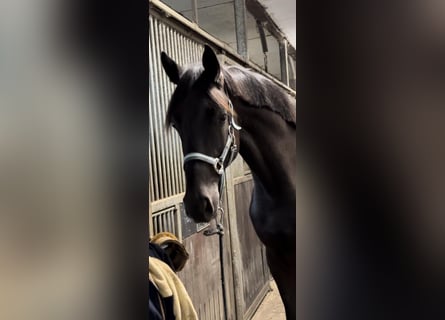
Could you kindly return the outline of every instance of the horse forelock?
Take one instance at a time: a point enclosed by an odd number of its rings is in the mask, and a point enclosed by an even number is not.
[[[228,113],[232,115],[236,115],[236,112],[230,107],[229,103],[229,99],[225,93],[220,89],[216,87],[211,87],[208,92],[210,97],[219,107],[223,109]]]
[[[183,73],[181,74],[179,82],[171,98],[167,112],[165,125],[168,130],[171,126],[173,118],[173,114],[181,103],[180,103],[187,95],[191,91],[193,86],[200,80],[204,80],[201,76],[203,73],[203,67],[199,65],[194,65],[185,69]],[[230,107],[228,99],[226,95],[220,88],[219,84],[215,83],[217,85],[209,85],[203,86],[207,92],[210,99],[227,112],[232,115],[236,115],[235,114],[234,110]],[[221,79],[222,82],[225,81]]]

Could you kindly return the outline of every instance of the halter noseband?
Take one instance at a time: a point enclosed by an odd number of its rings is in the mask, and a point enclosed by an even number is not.
[[[235,123],[234,118],[231,113],[230,120],[228,130],[228,138],[225,146],[220,156],[216,158],[197,152],[193,152],[188,154],[184,156],[183,165],[185,166],[186,163],[193,160],[203,161],[213,166],[218,175],[224,175],[224,162],[225,162],[230,150],[232,156],[237,150],[237,146],[235,140],[233,128],[238,131],[241,130],[241,127]],[[231,111],[233,111],[233,104],[229,98],[228,101]],[[229,163],[234,159],[232,157]]]

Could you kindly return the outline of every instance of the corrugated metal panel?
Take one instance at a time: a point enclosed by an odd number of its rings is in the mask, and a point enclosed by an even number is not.
[[[178,217],[180,213],[177,207],[173,206],[160,211],[152,215],[153,234],[155,234],[166,231],[171,233],[181,239],[181,232],[179,223],[180,221]]]
[[[150,144],[149,158],[150,182],[150,201],[155,201],[178,194],[185,191],[185,185],[184,174],[182,168],[182,162],[183,158],[180,140],[176,132],[167,133],[164,127],[164,121],[169,101],[174,89],[174,85],[169,80],[162,68],[160,57],[161,51],[165,51],[168,55],[181,65],[192,63],[200,60],[203,50],[203,46],[185,37],[177,31],[173,29],[150,15],[149,20],[150,35],[149,38],[149,62],[150,66],[149,85]]]

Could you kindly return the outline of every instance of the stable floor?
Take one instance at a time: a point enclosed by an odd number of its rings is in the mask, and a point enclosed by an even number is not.
[[[271,281],[271,291],[268,292],[263,301],[252,318],[250,320],[286,320],[284,308],[279,294],[278,289],[274,281]]]

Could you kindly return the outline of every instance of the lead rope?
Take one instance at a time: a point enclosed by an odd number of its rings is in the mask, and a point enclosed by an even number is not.
[[[205,230],[204,233],[205,236],[211,236],[215,234],[219,234],[219,251],[220,265],[221,281],[223,302],[224,314],[224,319],[226,320],[228,319],[226,291],[225,286],[224,263],[223,238],[224,234],[223,221],[224,223],[223,195],[225,180],[225,170],[223,170],[219,186],[219,194],[220,194],[218,207],[217,210],[217,215],[215,218],[216,225],[216,229]],[[231,148],[231,152],[228,164],[232,162],[237,147],[235,142]],[[220,222],[218,222],[218,212],[220,217]]]

